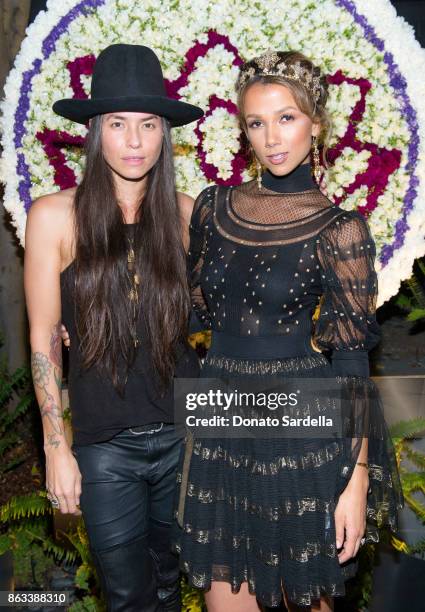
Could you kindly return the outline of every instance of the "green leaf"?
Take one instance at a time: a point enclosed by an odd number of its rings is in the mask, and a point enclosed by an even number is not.
[[[401,308],[405,310],[411,310],[412,306],[412,300],[405,294],[399,294],[399,295],[395,301],[395,304]]]
[[[87,564],[83,563],[77,570],[75,578],[75,583],[77,587],[88,592],[89,588],[89,584],[88,582],[93,572],[91,568]]]
[[[0,456],[1,456],[19,440],[19,436],[15,433],[11,433],[7,435],[4,435],[0,440]]]
[[[408,439],[420,436],[425,430],[425,418],[418,418],[416,419],[412,419],[408,421],[401,421],[394,424],[390,427],[390,433],[393,438]]]
[[[51,513],[52,509],[50,504],[43,493],[33,493],[26,495],[13,497],[4,505],[0,509],[0,523],[5,523],[26,517],[38,516]]]
[[[416,515],[418,519],[425,523],[425,506],[421,503],[419,502],[409,494],[405,492],[404,497],[406,502]]]
[[[4,554],[7,551],[12,547],[13,543],[13,539],[10,535],[6,534],[0,534],[0,555]]]
[[[406,283],[410,290],[416,303],[415,305],[419,308],[425,308],[425,291],[422,286],[415,274],[413,274],[406,282]]]
[[[415,491],[423,490],[425,494],[425,472],[420,471],[414,472],[402,472],[403,483],[410,492]]]
[[[404,448],[405,455],[413,464],[422,469],[425,469],[425,453],[422,453],[414,450],[409,447],[406,446],[405,450]]]
[[[421,309],[415,308],[408,314],[407,319],[409,321],[416,321],[425,318],[425,309]]]

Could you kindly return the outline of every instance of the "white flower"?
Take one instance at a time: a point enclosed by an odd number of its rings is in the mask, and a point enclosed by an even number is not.
[[[316,2],[309,0],[269,0],[260,4],[245,0],[176,0],[172,2],[117,0],[106,0],[95,11],[76,17],[56,41],[54,50],[46,60],[42,52],[43,43],[61,19],[79,4],[80,0],[48,0],[46,13],[41,13],[30,26],[5,85],[1,127],[3,153],[0,165],[0,177],[5,184],[4,203],[12,215],[19,238],[23,241],[26,216],[19,189],[23,176],[17,171],[18,155],[23,153],[32,183],[27,197],[34,198],[55,189],[54,170],[36,136],[46,128],[84,136],[86,127],[66,120],[54,114],[51,107],[56,99],[73,96],[66,62],[88,54],[98,55],[105,46],[117,42],[149,45],[158,53],[166,79],[173,81],[179,78],[187,53],[197,40],[206,45],[209,29],[226,36],[243,60],[259,55],[268,49],[299,50],[308,55],[328,75],[340,70],[351,79],[367,78],[372,86],[366,96],[365,113],[355,129],[358,143],[372,143],[382,149],[397,150],[402,154],[400,167],[389,177],[388,184],[368,219],[380,254],[394,240],[396,224],[402,217],[411,176],[407,167],[412,135],[400,96],[393,89],[383,52],[377,51],[348,11],[331,0]],[[398,291],[400,280],[410,275],[413,259],[425,253],[425,80],[417,77],[425,72],[425,53],[415,40],[411,27],[399,18],[388,0],[354,0],[354,5],[385,43],[385,51],[390,53],[407,83],[407,93],[419,125],[419,158],[415,171],[421,182],[407,220],[409,225],[402,248],[396,249],[385,267],[376,262],[379,273],[379,304]],[[212,94],[225,101],[237,101],[234,86],[238,71],[233,53],[221,43],[197,59],[195,69],[179,92],[180,98],[209,110]],[[201,125],[206,162],[216,167],[220,179],[228,179],[232,173],[232,161],[239,148],[239,133],[236,117],[218,107]],[[198,140],[194,124],[173,130],[177,184],[179,189],[195,196],[209,183],[201,170],[197,154]],[[327,188],[330,195],[342,197],[345,189],[368,165],[371,153],[364,149],[358,153],[347,146],[327,174]],[[328,107],[334,122],[333,146],[345,135],[350,115],[360,98],[359,86],[345,83],[330,86]],[[42,59],[41,71],[32,79],[29,95],[30,110],[23,124],[22,149],[15,150],[16,110],[21,101],[22,74]],[[351,209],[364,205],[368,196],[367,187],[363,185],[341,203],[342,208]],[[67,150],[67,165],[80,179],[83,165],[81,153]],[[81,82],[87,94],[90,90],[90,77],[82,74]],[[251,178],[245,169],[243,179]]]

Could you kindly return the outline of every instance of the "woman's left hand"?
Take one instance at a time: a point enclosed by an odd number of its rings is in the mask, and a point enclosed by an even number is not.
[[[338,550],[341,549],[337,556],[340,564],[345,562],[357,554],[360,546],[361,540],[365,532],[366,524],[366,516],[367,494],[369,486],[369,479],[367,471],[361,466],[356,465],[351,478],[347,486],[339,498],[335,511],[336,545]]]

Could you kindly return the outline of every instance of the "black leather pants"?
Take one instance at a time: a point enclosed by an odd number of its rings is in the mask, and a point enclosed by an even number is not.
[[[176,612],[181,610],[180,598],[178,558],[170,551],[170,541],[176,471],[183,435],[173,425],[160,423],[126,430],[106,442],[72,447],[82,475],[82,488],[81,507],[94,560],[110,612]]]

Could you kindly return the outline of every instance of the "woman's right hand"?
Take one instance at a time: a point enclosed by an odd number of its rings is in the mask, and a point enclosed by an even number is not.
[[[46,488],[51,497],[58,500],[60,512],[64,514],[72,514],[77,516],[82,515],[79,507],[81,492],[81,474],[79,470],[77,461],[68,446],[65,451],[54,448],[46,450]]]
[[[69,334],[65,326],[66,325],[61,324],[61,337],[63,342],[65,346],[69,348],[70,344],[70,339]]]

